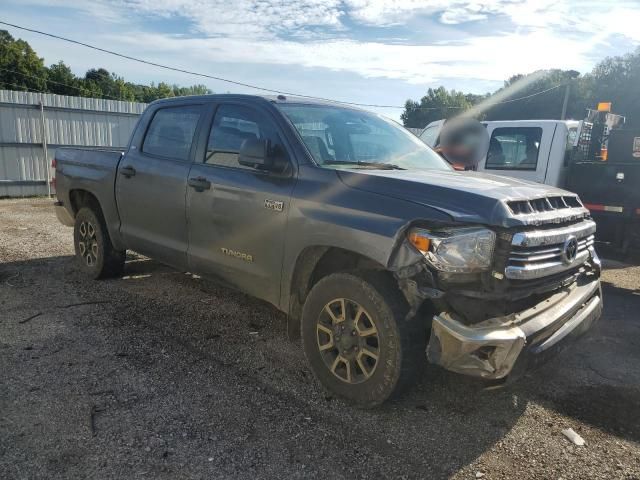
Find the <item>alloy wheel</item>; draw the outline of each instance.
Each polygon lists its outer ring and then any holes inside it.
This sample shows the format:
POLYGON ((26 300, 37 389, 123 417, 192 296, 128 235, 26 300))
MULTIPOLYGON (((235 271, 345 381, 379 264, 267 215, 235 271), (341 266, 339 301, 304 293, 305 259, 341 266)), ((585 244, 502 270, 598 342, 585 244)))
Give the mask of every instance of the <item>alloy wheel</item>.
POLYGON ((78 231, 80 237, 78 243, 80 256, 82 257, 88 267, 92 267, 97 263, 99 252, 96 236, 96 230, 94 225, 88 221, 82 221, 78 231))
POLYGON ((378 330, 372 317, 361 305, 352 300, 344 298, 337 298, 327 303, 318 317, 316 327, 317 345, 322 358, 329 371, 335 376, 346 383, 353 384, 361 383, 369 379, 376 370, 380 353, 379 348, 379 337, 378 330))

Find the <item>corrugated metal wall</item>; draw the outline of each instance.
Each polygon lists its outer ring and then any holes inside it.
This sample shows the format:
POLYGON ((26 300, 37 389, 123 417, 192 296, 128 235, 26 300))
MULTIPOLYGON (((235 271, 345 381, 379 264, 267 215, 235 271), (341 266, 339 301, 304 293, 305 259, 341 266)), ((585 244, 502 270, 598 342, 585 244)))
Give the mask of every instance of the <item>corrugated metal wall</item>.
POLYGON ((146 109, 146 104, 111 100, 0 90, 0 197, 14 196, 44 195, 48 193, 47 183, 49 166, 58 146, 104 147, 124 148, 139 116, 146 109), (45 159, 45 142, 47 154, 45 159))

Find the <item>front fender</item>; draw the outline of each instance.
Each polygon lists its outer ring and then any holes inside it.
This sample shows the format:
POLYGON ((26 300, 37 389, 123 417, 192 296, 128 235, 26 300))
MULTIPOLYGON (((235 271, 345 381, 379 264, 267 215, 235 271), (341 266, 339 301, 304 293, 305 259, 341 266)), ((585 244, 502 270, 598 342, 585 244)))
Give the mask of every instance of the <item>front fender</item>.
POLYGON ((404 242, 404 231, 415 222, 451 223, 451 217, 440 211, 411 202, 349 187, 340 181, 334 170, 301 166, 300 175, 291 199, 283 263, 280 306, 283 311, 288 311, 293 277, 298 259, 304 250, 310 246, 333 247, 355 252, 392 271, 397 263, 395 253, 404 242))

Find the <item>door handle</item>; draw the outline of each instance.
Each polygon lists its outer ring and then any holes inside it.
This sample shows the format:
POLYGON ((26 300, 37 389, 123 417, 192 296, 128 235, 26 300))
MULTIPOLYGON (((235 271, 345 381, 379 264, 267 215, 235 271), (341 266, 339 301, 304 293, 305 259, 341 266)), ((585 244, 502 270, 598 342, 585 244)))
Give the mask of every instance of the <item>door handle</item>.
POLYGON ((136 175, 136 171, 133 167, 128 165, 129 166, 124 166, 120 169, 120 173, 126 177, 129 178, 136 175))
POLYGON ((201 177, 197 177, 193 178, 188 178, 188 185, 193 188, 197 191, 200 192, 207 190, 211 188, 211 182, 206 179, 207 178, 201 177))

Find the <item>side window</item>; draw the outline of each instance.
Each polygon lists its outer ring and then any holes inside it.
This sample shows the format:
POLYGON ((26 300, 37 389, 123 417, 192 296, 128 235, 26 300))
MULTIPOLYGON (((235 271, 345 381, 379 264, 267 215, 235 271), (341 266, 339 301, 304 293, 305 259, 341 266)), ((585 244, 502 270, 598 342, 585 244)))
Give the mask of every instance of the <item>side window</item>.
POLYGON ((179 106, 158 109, 152 119, 143 143, 142 149, 144 153, 181 161, 189 162, 189 154, 198 122, 201 112, 201 106, 179 106))
POLYGON ((431 147, 434 147, 437 137, 439 130, 439 125, 435 125, 425 129, 421 134, 419 138, 426 144, 431 147))
POLYGON ((542 134, 542 129, 538 127, 511 127, 509 128, 496 128, 492 133, 489 146, 486 163, 486 169, 516 170, 536 170, 542 134))
POLYGON ((238 155, 243 142, 249 139, 271 139, 273 149, 277 148, 281 151, 277 135, 259 113, 248 107, 239 105, 223 104, 216 111, 209 137, 204 163, 244 169, 252 169, 238 163, 238 155))

